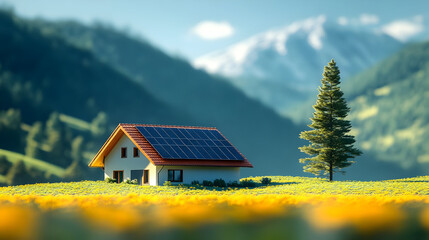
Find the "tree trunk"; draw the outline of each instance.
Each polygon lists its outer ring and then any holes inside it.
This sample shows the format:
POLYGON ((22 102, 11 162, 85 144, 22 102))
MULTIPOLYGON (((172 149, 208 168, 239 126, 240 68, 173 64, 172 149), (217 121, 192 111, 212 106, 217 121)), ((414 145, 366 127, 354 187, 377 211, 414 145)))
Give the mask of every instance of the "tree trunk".
POLYGON ((329 181, 332 182, 333 180, 333 166, 332 161, 329 165, 329 181))

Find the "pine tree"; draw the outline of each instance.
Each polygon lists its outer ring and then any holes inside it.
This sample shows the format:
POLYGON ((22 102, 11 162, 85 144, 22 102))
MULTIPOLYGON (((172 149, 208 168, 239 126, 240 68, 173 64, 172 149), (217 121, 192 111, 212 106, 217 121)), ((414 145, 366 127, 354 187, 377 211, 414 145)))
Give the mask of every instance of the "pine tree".
POLYGON ((33 183, 34 181, 28 172, 27 168, 22 160, 17 160, 12 166, 9 170, 6 176, 7 181, 8 185, 20 185, 33 183))
POLYGON ((27 144, 25 150, 25 154, 30 157, 39 159, 42 158, 42 152, 39 145, 43 142, 44 138, 42 122, 37 122, 33 124, 33 125, 27 136, 26 141, 27 144))
POLYGON ((45 160, 55 164, 62 167, 66 167, 71 163, 69 156, 70 146, 70 142, 67 141, 66 130, 64 124, 60 120, 59 113, 53 112, 50 116, 46 123, 45 132, 46 139, 45 144, 48 148, 48 154, 45 160))
POLYGON ((308 126, 314 130, 301 132, 300 138, 310 141, 310 145, 300 147, 301 151, 311 156, 309 157, 300 159, 300 163, 307 163, 304 167, 304 171, 318 175, 322 172, 329 175, 329 180, 332 181, 334 172, 342 171, 343 168, 350 166, 354 162, 347 159, 362 155, 359 149, 353 147, 355 140, 353 136, 348 134, 351 129, 351 122, 345 119, 351 109, 347 107, 346 101, 343 97, 343 93, 340 88, 340 72, 333 58, 330 63, 324 67, 323 77, 321 81, 322 85, 319 89, 318 99, 313 107, 315 111, 312 118, 312 123, 308 126))

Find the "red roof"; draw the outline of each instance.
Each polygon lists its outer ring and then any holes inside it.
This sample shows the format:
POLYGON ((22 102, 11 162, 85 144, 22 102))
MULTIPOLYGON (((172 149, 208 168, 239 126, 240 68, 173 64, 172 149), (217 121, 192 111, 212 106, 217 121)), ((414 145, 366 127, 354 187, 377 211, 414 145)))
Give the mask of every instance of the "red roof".
POLYGON ((127 135, 130 139, 140 150, 154 165, 159 166, 175 165, 176 166, 203 166, 226 167, 253 167, 251 163, 240 153, 243 156, 244 160, 210 160, 170 159, 163 159, 153 147, 139 131, 136 127, 161 127, 176 128, 199 129, 216 130, 221 134, 216 128, 203 127, 183 126, 161 125, 133 124, 126 124, 120 123, 109 138, 88 166, 93 167, 104 167, 104 163, 102 163, 102 159, 110 153, 110 151, 123 134, 127 135))

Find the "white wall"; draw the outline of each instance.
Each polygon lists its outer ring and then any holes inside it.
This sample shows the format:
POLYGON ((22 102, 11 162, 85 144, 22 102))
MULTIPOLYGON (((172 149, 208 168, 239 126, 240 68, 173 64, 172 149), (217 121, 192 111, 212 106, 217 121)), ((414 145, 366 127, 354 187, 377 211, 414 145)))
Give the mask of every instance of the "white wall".
MULTIPOLYGON (((163 185, 168 179, 168 169, 178 169, 176 170, 183 169, 183 184, 191 184, 191 181, 198 180, 201 184, 203 180, 207 180, 212 181, 216 179, 223 179, 226 183, 236 181, 238 182, 240 178, 240 167, 207 167, 185 166, 157 166, 157 172, 159 172, 159 185, 163 185)), ((174 182, 171 184, 180 184, 180 182, 174 182)))
POLYGON ((139 152, 139 157, 133 157, 133 149, 135 146, 133 142, 124 134, 109 154, 105 159, 105 168, 104 170, 106 179, 108 177, 113 178, 113 171, 124 170, 124 180, 131 177, 131 170, 140 170, 149 169, 149 185, 156 185, 156 169, 144 155, 143 153, 139 152), (121 158, 121 150, 122 146, 127 148, 127 158, 121 158))
MULTIPOLYGON (((157 185, 159 179, 159 185, 163 185, 168 178, 168 169, 183 169, 183 184, 191 184, 191 181, 198 180, 201 184, 203 180, 208 180, 212 181, 221 178, 227 183, 230 181, 239 181, 240 177, 240 168, 236 167, 206 167, 184 166, 155 166, 145 157, 143 153, 139 152, 139 157, 133 157, 133 149, 135 146, 133 142, 125 135, 123 135, 116 145, 105 159, 105 178, 109 177, 113 179, 113 171, 124 171, 124 180, 131 177, 131 170, 149 170, 149 185, 157 185), (127 147, 127 158, 121 158, 121 147, 127 147), (159 177, 156 176, 159 171, 159 177)), ((176 185, 181 183, 172 183, 176 185)))
POLYGON ((157 184, 157 167, 151 163, 145 168, 148 170, 149 170, 149 185, 151 185, 156 186, 157 184))

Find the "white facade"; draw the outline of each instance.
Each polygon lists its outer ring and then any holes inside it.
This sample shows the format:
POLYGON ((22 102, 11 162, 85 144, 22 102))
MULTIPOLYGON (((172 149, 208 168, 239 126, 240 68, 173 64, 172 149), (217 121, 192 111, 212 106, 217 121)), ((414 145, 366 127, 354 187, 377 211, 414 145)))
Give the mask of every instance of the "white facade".
POLYGON ((191 184, 193 180, 197 180, 201 183, 205 180, 212 181, 216 179, 223 179, 226 183, 236 181, 238 182, 240 178, 240 167, 213 167, 191 166, 158 166, 159 180, 160 184, 158 185, 163 185, 164 181, 168 181, 168 170, 183 170, 183 182, 172 182, 172 184, 191 184))
POLYGON ((155 166, 145 157, 143 153, 139 152, 139 157, 134 157, 133 155, 134 143, 124 134, 104 160, 104 173, 105 178, 113 178, 113 171, 123 171, 123 177, 125 181, 127 178, 131 179, 131 170, 149 170, 149 185, 163 185, 165 181, 168 181, 168 170, 182 170, 182 174, 183 182, 172 182, 172 184, 191 184, 191 181, 198 180, 201 184, 203 180, 208 180, 212 181, 216 179, 222 179, 227 182, 239 181, 240 177, 240 167, 212 167, 190 166, 155 166), (127 154, 126 158, 121 158, 121 148, 126 148, 127 154))
POLYGON ((104 168, 105 178, 113 178, 113 171, 123 171, 123 179, 126 180, 127 178, 131 179, 131 170, 149 170, 149 185, 156 185, 156 174, 155 167, 139 150, 139 157, 133 157, 133 150, 135 146, 133 142, 124 134, 111 151, 106 157, 104 161, 105 163, 104 168), (126 158, 121 158, 121 148, 126 148, 127 154, 126 158))

